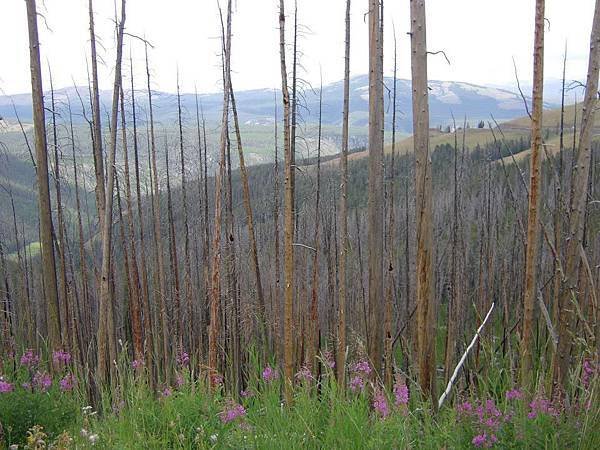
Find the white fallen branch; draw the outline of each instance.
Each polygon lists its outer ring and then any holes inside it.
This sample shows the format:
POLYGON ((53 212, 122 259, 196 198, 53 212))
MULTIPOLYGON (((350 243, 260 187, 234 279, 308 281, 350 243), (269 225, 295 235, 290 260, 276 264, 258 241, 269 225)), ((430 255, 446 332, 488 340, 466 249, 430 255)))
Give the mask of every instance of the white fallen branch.
POLYGON ((459 361, 451 377, 445 390, 441 396, 438 401, 438 409, 440 409, 443 403, 449 394, 455 381, 462 366, 466 360, 469 353, 475 344, 480 334, 488 320, 494 308, 495 304, 496 303, 492 303, 491 306, 482 323, 477 330, 475 335, 459 361))

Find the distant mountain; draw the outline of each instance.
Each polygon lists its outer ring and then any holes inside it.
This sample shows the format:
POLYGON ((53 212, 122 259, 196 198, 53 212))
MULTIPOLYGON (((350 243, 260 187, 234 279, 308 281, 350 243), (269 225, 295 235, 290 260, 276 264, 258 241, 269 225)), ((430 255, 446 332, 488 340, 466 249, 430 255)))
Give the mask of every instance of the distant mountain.
MULTIPOLYGON (((499 122, 525 115, 525 109, 520 95, 506 89, 461 82, 430 80, 430 122, 432 127, 451 123, 452 113, 459 123, 466 117, 468 121, 474 123, 480 120, 489 120, 491 113, 499 122)), ((271 89, 260 89, 236 92, 236 100, 240 120, 246 125, 268 125, 274 122, 275 100, 280 111, 280 91, 271 89)), ((360 75, 352 78, 350 84, 351 127, 365 127, 368 122, 368 75, 360 75)), ((343 98, 343 82, 339 81, 323 86, 323 123, 330 125, 341 125, 343 98)), ((398 130, 407 133, 412 131, 411 80, 397 79, 398 130)), ((31 122, 31 99, 29 93, 10 96, 0 96, 0 116, 10 119, 15 118, 15 110, 23 122, 31 122)), ((83 118, 81 102, 89 113, 89 96, 87 87, 59 89, 55 93, 56 102, 63 103, 70 99, 75 120, 81 122, 83 118)), ((155 118, 164 125, 170 125, 177 119, 177 97, 172 93, 154 92, 155 118)), ((299 109, 300 120, 305 123, 315 123, 318 117, 318 91, 306 87, 302 92, 301 105, 299 109)), ((217 121, 220 117, 222 93, 199 94, 203 113, 209 122, 217 121)), ((385 77, 385 93, 386 127, 391 129, 391 111, 390 107, 393 78, 385 77)), ((195 118, 195 94, 182 94, 182 105, 188 118, 195 118)), ((112 96, 111 91, 101 91, 100 95, 103 110, 109 110, 112 96)), ((145 95, 141 91, 137 97, 140 110, 146 107, 145 95)), ((546 107, 555 107, 556 103, 548 103, 546 107)), ((144 116, 141 110, 140 119, 144 116)))

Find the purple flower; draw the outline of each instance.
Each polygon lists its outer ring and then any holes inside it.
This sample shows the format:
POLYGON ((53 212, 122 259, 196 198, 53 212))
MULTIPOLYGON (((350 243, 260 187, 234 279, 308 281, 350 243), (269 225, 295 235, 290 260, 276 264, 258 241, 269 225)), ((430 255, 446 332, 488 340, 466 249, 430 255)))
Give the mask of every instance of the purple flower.
POLYGON ((144 361, 140 359, 137 359, 132 362, 132 368, 135 370, 141 369, 144 365, 144 361))
POLYGON ((364 381, 362 377, 357 375, 357 376, 352 377, 349 384, 350 388, 353 392, 362 392, 365 386, 364 381))
POLYGON ((66 365, 65 366, 69 364, 71 360, 71 354, 68 352, 62 350, 58 350, 53 352, 52 357, 54 364, 58 366, 62 365, 66 365))
POLYGON ((21 365, 28 367, 33 367, 38 365, 40 360, 39 355, 35 354, 33 350, 29 349, 25 351, 25 352, 21 357, 20 361, 21 365))
POLYGON ((593 362, 589 359, 586 358, 583 362, 582 369, 582 381, 583 385, 586 389, 589 387, 590 381, 594 375, 596 371, 596 369, 594 366, 593 362))
POLYGON ((543 414, 549 415, 556 418, 559 414, 558 410, 552 405, 550 401, 542 397, 537 397, 529 404, 530 410, 528 414, 528 419, 535 419, 538 415, 543 414))
POLYGON ((300 381, 306 381, 313 380, 314 378, 312 374, 310 369, 305 365, 303 366, 302 366, 299 372, 295 374, 295 378, 300 381))
POLYGON ((181 374, 177 373, 175 376, 175 385, 177 388, 181 388, 185 383, 185 379, 184 378, 181 374))
POLYGON ((49 374, 45 372, 37 372, 33 378, 33 384, 36 388, 42 392, 46 392, 50 388, 52 384, 52 380, 49 374))
POLYGON ((167 386, 161 391, 161 395, 166 398, 166 397, 170 397, 172 394, 172 389, 168 386, 167 386))
POLYGON ((354 364, 354 365, 351 370, 357 374, 361 374, 366 377, 370 375, 372 371, 372 369, 370 366, 369 362, 366 360, 361 360, 354 364))
POLYGON ((222 423, 226 424, 231 422, 235 420, 240 417, 244 417, 246 415, 246 411, 243 406, 232 401, 228 401, 223 411, 219 413, 220 418, 222 423))
POLYGON ((59 382, 59 386, 61 391, 64 392, 71 391, 74 387, 76 383, 76 379, 73 374, 69 373, 63 377, 59 382))
POLYGON ((407 405, 409 400, 409 392, 407 387, 404 381, 400 381, 395 383, 393 389, 394 394, 395 398, 395 406, 407 405))
POLYGON ((14 389, 14 385, 5 381, 0 378, 0 394, 4 393, 8 393, 13 391, 14 389))
POLYGON ((240 392, 240 396, 243 398, 249 398, 253 396, 253 395, 252 391, 248 390, 243 390, 240 392))
POLYGON ((472 444, 476 447, 483 447, 486 443, 487 437, 486 433, 482 433, 473 437, 472 442, 472 444))
POLYGON ((215 373, 216 374, 211 375, 211 381, 212 385, 217 386, 218 386, 223 384, 223 376, 215 373))
POLYGON ((523 394, 520 390, 516 389, 511 389, 506 392, 506 399, 510 401, 515 400, 519 400, 523 399, 523 394))
POLYGON ((387 400, 383 392, 379 390, 374 394, 373 407, 375 410, 382 418, 386 418, 390 412, 387 400))
POLYGON ((189 355, 186 351, 181 351, 177 356, 177 363, 180 367, 184 367, 189 365, 190 359, 189 355))
POLYGON ((269 383, 273 381, 278 378, 278 375, 277 371, 269 366, 266 366, 262 372, 262 376, 263 380, 267 383, 269 383))
POLYGON ((327 367, 331 369, 335 368, 335 360, 331 351, 328 350, 322 353, 322 358, 324 363, 327 367))
POLYGON ((457 407, 457 412, 461 415, 468 415, 472 413, 473 409, 473 407, 471 403, 467 401, 460 403, 457 407))

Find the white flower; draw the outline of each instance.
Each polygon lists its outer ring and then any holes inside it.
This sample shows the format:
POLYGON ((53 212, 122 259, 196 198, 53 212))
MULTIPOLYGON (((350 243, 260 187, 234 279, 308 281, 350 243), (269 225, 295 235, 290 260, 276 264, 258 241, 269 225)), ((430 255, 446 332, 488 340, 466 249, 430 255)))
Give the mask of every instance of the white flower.
POLYGON ((218 436, 218 434, 213 434, 210 436, 210 440, 214 443, 216 443, 218 436))
POLYGON ((88 437, 88 438, 91 444, 93 445, 97 442, 99 438, 98 434, 93 434, 88 437))

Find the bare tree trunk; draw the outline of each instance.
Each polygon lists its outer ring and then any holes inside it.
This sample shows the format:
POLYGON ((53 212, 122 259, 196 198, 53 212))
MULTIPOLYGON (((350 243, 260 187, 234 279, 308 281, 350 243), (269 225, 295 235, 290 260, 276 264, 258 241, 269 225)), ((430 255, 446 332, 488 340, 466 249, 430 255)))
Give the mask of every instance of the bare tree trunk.
POLYGON ((539 196, 541 183, 541 165, 543 90, 544 25, 544 12, 545 0, 536 0, 534 51, 534 58, 533 111, 531 119, 531 144, 530 177, 526 252, 525 259, 525 288, 523 304, 524 310, 521 349, 521 379, 523 384, 528 386, 534 381, 532 375, 532 348, 534 311, 537 294, 536 286, 538 258, 539 224, 539 217, 540 200, 539 196))
POLYGON ((369 337, 368 341, 369 355, 377 375, 381 374, 383 342, 384 297, 383 280, 384 267, 383 260, 383 226, 384 222, 383 191, 383 139, 384 125, 382 120, 383 116, 383 70, 382 63, 383 41, 381 25, 382 19, 380 15, 380 0, 370 0, 369 17, 369 162, 368 221, 368 256, 369 278, 369 337))
POLYGON ((411 54, 413 110, 413 130, 416 161, 415 183, 416 191, 417 254, 416 259, 417 343, 419 374, 419 384, 425 396, 430 397, 435 405, 435 331, 434 325, 436 318, 434 301, 435 283, 433 276, 433 254, 432 189, 431 158, 429 150, 429 115, 427 73, 426 21, 425 0, 410 0, 411 20, 411 54))
POLYGON ((570 363, 570 351, 573 341, 574 326, 576 319, 572 302, 579 302, 582 297, 581 293, 582 289, 578 284, 581 255, 585 255, 585 249, 583 244, 586 209, 589 185, 589 171, 591 159, 591 142, 594 117, 598 102, 598 89, 600 62, 600 0, 596 0, 590 40, 590 48, 585 96, 583 104, 578 150, 576 155, 577 161, 572 177, 572 198, 570 208, 570 221, 566 252, 566 264, 559 307, 560 311, 559 324, 559 341, 556 356, 554 362, 554 379, 555 387, 563 392, 566 390, 570 363))
POLYGON ((168 379, 169 369, 169 360, 168 323, 165 292, 166 286, 164 266, 163 246, 161 228, 160 197, 156 156, 156 150, 152 96, 148 59, 147 44, 145 44, 145 52, 147 83, 150 123, 150 135, 151 167, 153 191, 152 203, 154 220, 153 219, 156 260, 156 266, 158 291, 155 298, 158 296, 160 329, 160 336, 162 343, 163 374, 165 379, 168 379))
POLYGON ((287 78, 285 47, 285 17, 284 0, 280 0, 279 18, 280 32, 280 59, 284 116, 284 172, 285 176, 284 189, 284 349, 285 399, 288 404, 292 404, 292 396, 293 374, 295 362, 293 349, 294 329, 293 308, 294 298, 294 259, 293 236, 294 232, 293 201, 293 159, 290 136, 290 102, 287 78))
POLYGON ((344 78, 344 89, 342 135, 342 145, 340 161, 340 172, 341 180, 340 185, 339 214, 340 230, 339 263, 338 273, 339 278, 338 319, 336 363, 338 384, 343 387, 345 386, 346 332, 346 308, 347 286, 347 254, 349 246, 348 237, 348 217, 347 206, 348 184, 348 153, 349 131, 349 90, 350 68, 350 18, 351 0, 346 0, 345 27, 345 55, 344 78))
POLYGON ((61 343, 61 333, 59 319, 59 305, 53 242, 53 231, 51 205, 49 186, 47 150, 44 106, 37 21, 36 0, 26 0, 28 27, 29 32, 30 60, 34 129, 37 171, 38 201, 40 224, 42 263, 42 269, 46 307, 49 347, 55 349, 59 348, 61 343))
POLYGON ((98 331, 97 341, 98 351, 97 363, 98 367, 97 375, 101 383, 106 382, 108 378, 108 372, 113 367, 112 362, 116 360, 116 340, 113 319, 113 302, 110 277, 111 271, 112 225, 113 193, 114 189, 117 128, 117 121, 119 106, 119 98, 121 86, 121 68, 125 15, 125 8, 126 0, 121 1, 121 19, 118 24, 117 35, 117 51, 112 103, 110 148, 108 157, 107 180, 108 185, 106 191, 105 206, 102 229, 102 258, 98 331))
MULTIPOLYGON (((140 181, 140 165, 139 161, 135 96, 132 59, 130 59, 131 95, 132 109, 133 141, 136 193, 136 199, 138 218, 138 223, 140 242, 140 259, 141 287, 142 301, 140 307, 143 324, 144 349, 145 363, 150 370, 149 373, 152 374, 154 339, 152 328, 151 313, 149 295, 149 290, 148 271, 146 263, 146 245, 144 227, 144 220, 142 208, 142 199, 140 181)), ((153 376, 150 380, 153 381, 153 376)))
POLYGON ((91 100, 92 104, 93 146, 94 165, 96 180, 95 194, 99 220, 99 226, 102 227, 104 218, 105 200, 104 158, 103 153, 102 134, 100 112, 97 60, 95 31, 93 5, 93 0, 89 0, 88 6, 89 12, 89 24, 91 55, 92 77, 92 85, 91 100))
POLYGON ((221 296, 220 276, 221 254, 222 212, 222 200, 223 180, 225 173, 225 162, 227 142, 228 118, 230 98, 230 92, 229 81, 225 74, 229 73, 230 61, 229 56, 231 41, 231 0, 228 0, 226 33, 222 38, 224 68, 223 91, 223 102, 221 123, 219 168, 217 172, 215 183, 215 215, 213 241, 213 255, 211 281, 209 337, 209 352, 208 359, 209 381, 212 388, 216 387, 216 375, 218 374, 219 364, 217 350, 217 342, 219 337, 220 323, 219 319, 221 296))

